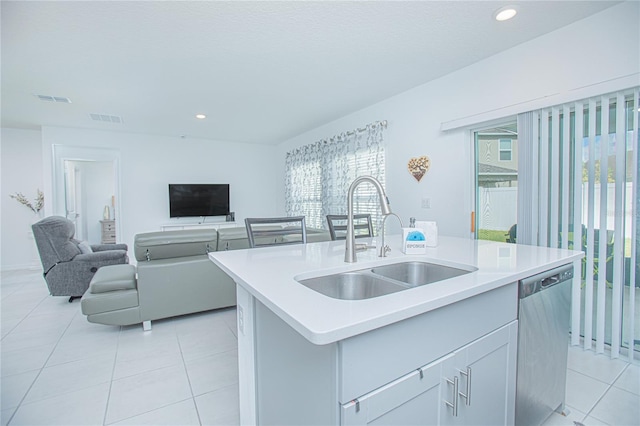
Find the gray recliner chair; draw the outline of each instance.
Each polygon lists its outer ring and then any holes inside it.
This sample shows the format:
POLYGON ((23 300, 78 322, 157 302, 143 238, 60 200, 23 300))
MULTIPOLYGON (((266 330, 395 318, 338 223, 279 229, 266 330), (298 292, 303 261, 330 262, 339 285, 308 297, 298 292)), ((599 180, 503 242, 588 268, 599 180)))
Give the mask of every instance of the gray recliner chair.
POLYGON ((32 225, 33 232, 43 268, 45 280, 52 296, 69 296, 69 302, 76 298, 80 298, 88 288, 91 280, 98 269, 103 266, 128 263, 127 244, 117 244, 91 245, 74 239, 75 228, 72 222, 64 217, 56 216, 49 216, 32 225))

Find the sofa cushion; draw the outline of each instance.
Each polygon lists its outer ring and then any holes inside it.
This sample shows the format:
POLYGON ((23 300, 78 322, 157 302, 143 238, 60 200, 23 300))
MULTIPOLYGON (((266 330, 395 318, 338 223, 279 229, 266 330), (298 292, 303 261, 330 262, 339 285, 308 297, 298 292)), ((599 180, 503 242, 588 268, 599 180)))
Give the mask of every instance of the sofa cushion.
POLYGON ((209 252, 216 251, 217 243, 217 231, 214 229, 190 229, 186 230, 164 231, 143 233, 135 235, 134 240, 134 250, 136 259, 140 262, 145 261, 192 256, 205 255, 209 252))
POLYGON ((232 227, 230 228, 222 228, 218 230, 218 238, 217 251, 233 250, 240 249, 245 249, 249 248, 247 233, 245 227, 232 227))
POLYGON ((234 281, 206 256, 187 257, 143 262, 138 263, 138 286, 140 306, 141 320, 151 320, 236 305, 236 290, 234 281))
POLYGON ((139 303, 137 290, 123 290, 119 291, 116 291, 94 294, 87 291, 83 296, 81 300, 81 310, 84 315, 90 315, 122 310, 129 308, 138 307, 139 303))
POLYGON ((78 248, 79 248, 82 254, 94 253, 90 245, 87 241, 80 241, 78 244, 78 248))
POLYGON ((119 265, 110 265, 99 268, 90 283, 89 290, 90 293, 95 294, 123 290, 129 290, 136 289, 136 284, 135 275, 136 271, 134 265, 126 264, 121 264, 119 265))

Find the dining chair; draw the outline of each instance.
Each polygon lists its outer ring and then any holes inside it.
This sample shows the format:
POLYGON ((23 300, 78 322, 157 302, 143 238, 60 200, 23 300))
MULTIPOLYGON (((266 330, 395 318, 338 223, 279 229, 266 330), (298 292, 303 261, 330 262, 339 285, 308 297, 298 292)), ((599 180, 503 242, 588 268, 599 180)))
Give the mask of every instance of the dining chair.
MULTIPOLYGON (((331 240, 346 240, 347 222, 347 215, 328 215, 326 217, 328 223, 331 240)), ((354 228, 355 238, 373 237, 373 228, 370 214, 356 214, 353 216, 354 220, 354 228)))
POLYGON ((306 244, 307 240, 306 225, 304 216, 294 216, 290 217, 258 218, 245 218, 245 224, 250 248, 287 244, 306 244))

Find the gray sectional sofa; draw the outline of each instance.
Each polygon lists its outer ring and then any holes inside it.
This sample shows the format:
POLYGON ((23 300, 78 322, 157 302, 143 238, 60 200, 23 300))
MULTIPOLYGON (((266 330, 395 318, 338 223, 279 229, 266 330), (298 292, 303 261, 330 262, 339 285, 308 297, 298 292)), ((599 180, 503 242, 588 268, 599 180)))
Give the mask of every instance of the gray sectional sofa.
MULTIPOLYGON (((145 330, 150 329, 152 320, 233 306, 236 302, 235 282, 208 258, 208 253, 212 251, 250 248, 245 227, 219 229, 195 229, 145 233, 137 234, 134 239, 134 251, 137 265, 114 265, 98 269, 81 301, 81 309, 89 322, 111 325, 129 325, 142 323, 145 330)), ((308 229, 307 242, 331 240, 327 230, 308 229)))

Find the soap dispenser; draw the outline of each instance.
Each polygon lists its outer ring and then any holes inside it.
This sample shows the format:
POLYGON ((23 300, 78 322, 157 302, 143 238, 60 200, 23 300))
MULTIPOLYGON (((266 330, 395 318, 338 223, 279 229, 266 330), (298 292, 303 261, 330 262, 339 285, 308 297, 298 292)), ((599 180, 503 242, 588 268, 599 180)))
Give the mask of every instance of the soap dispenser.
POLYGON ((416 228, 416 222, 414 217, 411 217, 410 220, 409 228, 403 228, 403 242, 402 246, 404 254, 424 254, 426 251, 426 245, 425 236, 423 230, 416 228))

